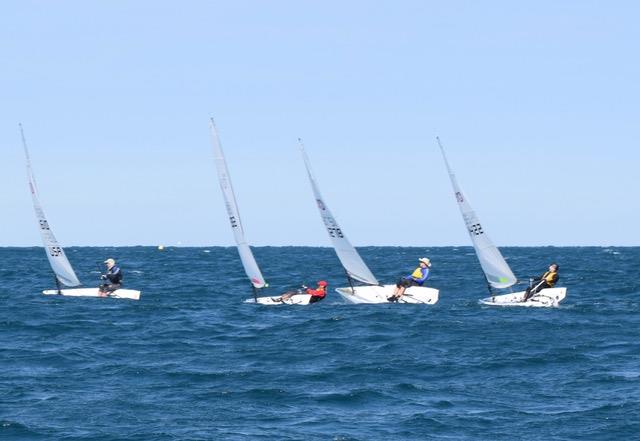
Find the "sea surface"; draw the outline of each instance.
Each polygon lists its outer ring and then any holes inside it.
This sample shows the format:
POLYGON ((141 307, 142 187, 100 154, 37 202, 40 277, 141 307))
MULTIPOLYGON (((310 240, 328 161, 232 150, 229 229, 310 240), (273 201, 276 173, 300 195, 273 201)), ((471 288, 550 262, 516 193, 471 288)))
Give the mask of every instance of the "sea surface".
POLYGON ((365 247, 360 251, 380 281, 391 282, 414 269, 419 257, 431 257, 433 268, 429 284, 442 290, 437 305, 353 305, 344 303, 332 289, 346 284, 343 272, 331 248, 261 247, 254 251, 270 286, 264 294, 271 295, 325 278, 331 284, 327 300, 314 305, 269 307, 242 303, 253 295, 234 248, 166 248, 163 252, 151 247, 99 248, 67 248, 67 255, 86 286, 98 284, 98 263, 111 256, 121 263, 127 287, 142 290, 141 301, 45 296, 39 292, 54 286, 43 248, 0 248, 0 440, 599 440, 640 440, 640 247, 502 248, 511 266, 520 278, 541 274, 552 260, 560 263, 561 285, 568 287, 568 298, 556 309, 485 307, 477 302, 488 293, 472 247, 417 248, 365 247))

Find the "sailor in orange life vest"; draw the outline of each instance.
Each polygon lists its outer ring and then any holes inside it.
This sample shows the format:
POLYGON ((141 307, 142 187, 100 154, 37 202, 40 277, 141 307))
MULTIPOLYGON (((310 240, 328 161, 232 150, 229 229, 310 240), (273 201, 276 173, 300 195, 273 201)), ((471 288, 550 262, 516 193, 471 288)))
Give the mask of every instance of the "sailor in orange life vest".
POLYGON ((319 302, 325 298, 328 284, 326 281, 322 280, 317 282, 317 289, 312 289, 307 287, 303 285, 302 288, 304 290, 302 293, 295 291, 284 293, 280 298, 274 298, 271 300, 283 302, 289 299, 294 295, 306 293, 311 295, 309 302, 309 304, 319 302))
POLYGON ((402 278, 397 282, 394 294, 387 299, 389 302, 396 302, 403 296, 406 289, 412 286, 423 286, 429 275, 429 270, 431 266, 430 259, 426 258, 420 258, 419 261, 420 262, 419 267, 414 270, 412 274, 402 278))
POLYGON ((536 294, 542 290, 546 288, 552 288, 556 284, 559 279, 558 271, 559 267, 557 263, 552 263, 549 267, 548 271, 546 272, 529 287, 526 289, 524 297, 522 302, 525 302, 536 294))

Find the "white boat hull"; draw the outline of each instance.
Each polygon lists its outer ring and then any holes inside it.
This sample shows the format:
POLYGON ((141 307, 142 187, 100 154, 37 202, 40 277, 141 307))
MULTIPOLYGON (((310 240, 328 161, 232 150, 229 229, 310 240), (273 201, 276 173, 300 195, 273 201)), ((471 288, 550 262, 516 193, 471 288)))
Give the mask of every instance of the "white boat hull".
POLYGON ((308 305, 312 296, 308 294, 296 294, 287 299, 283 301, 279 300, 281 296, 265 297, 258 297, 257 300, 253 298, 247 299, 246 298, 245 303, 255 303, 263 305, 271 306, 284 305, 308 305))
POLYGON ((479 300, 479 303, 490 306, 508 306, 531 307, 558 307, 560 302, 566 297, 567 288, 561 287, 563 288, 547 288, 540 291, 525 302, 523 302, 525 291, 490 297, 479 300))
POLYGON ((141 293, 141 291, 126 289, 119 289, 107 294, 99 292, 98 288, 70 288, 72 289, 52 290, 47 290, 43 291, 43 294, 48 295, 57 295, 81 297, 103 297, 123 299, 139 300, 141 293))
MULTIPOLYGON (((335 289, 345 300, 351 303, 364 304, 390 303, 388 298, 392 296, 396 288, 396 285, 386 285, 382 286, 359 286, 340 288, 335 289)), ((413 286, 406 289, 405 295, 400 298, 397 303, 422 304, 434 304, 438 302, 439 296, 439 290, 428 287, 413 286)))

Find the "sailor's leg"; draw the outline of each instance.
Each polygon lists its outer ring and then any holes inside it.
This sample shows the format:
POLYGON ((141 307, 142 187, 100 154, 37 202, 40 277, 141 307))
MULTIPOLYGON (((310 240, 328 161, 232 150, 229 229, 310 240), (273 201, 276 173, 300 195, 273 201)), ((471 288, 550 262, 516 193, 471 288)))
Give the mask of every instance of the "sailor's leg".
POLYGON ((298 293, 294 291, 290 291, 284 293, 280 296, 279 301, 285 301, 290 299, 293 295, 297 294, 298 293))
POLYGON ((388 301, 392 301, 391 302, 396 300, 398 296, 398 294, 401 288, 403 279, 399 279, 396 284, 396 287, 392 295, 387 298, 388 301))
POLYGON ((101 292, 105 295, 109 295, 113 293, 115 291, 121 288, 121 284, 113 283, 115 284, 104 284, 101 292))
POLYGON ((527 288, 525 296, 524 301, 526 301, 537 294, 539 292, 544 289, 549 287, 549 286, 545 280, 543 280, 534 285, 533 288, 527 288))
POLYGON ((405 279, 403 286, 400 293, 400 296, 404 295, 405 292, 407 288, 415 286, 419 285, 418 284, 415 280, 411 279, 405 279))
POLYGON ((538 293, 544 289, 549 287, 549 286, 545 280, 543 280, 537 285, 535 287, 532 291, 533 295, 537 294, 538 293))
POLYGON ((396 285, 396 289, 394 293, 391 297, 388 298, 388 300, 394 302, 404 295, 404 293, 407 287, 412 286, 412 281, 403 278, 398 281, 396 285))

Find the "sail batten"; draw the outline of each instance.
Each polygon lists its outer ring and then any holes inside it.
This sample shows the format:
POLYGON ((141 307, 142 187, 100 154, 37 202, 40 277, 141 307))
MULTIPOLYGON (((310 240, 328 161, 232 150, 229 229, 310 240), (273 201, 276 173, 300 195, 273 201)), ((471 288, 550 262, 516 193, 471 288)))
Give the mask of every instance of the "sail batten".
POLYGON ((342 265, 350 278, 371 285, 378 285, 378 281, 362 259, 360 255, 347 238, 343 231, 338 224, 321 195, 318 185, 313 174, 308 156, 300 139, 298 140, 308 176, 321 218, 325 226, 333 247, 342 265))
POLYGON ((236 243, 240 258, 247 276, 255 288, 264 288, 266 284, 252 251, 245 237, 235 196, 226 162, 217 131, 213 118, 210 121, 210 127, 214 154, 214 158, 221 188, 234 237, 236 243))
POLYGON ((478 217, 466 198, 463 193, 451 168, 442 145, 439 138, 436 138, 442 154, 450 179, 459 209, 475 250, 477 256, 488 283, 494 288, 500 289, 509 287, 517 283, 517 279, 497 247, 492 242, 483 228, 478 217))
POLYGON ((22 125, 20 126, 21 137, 25 155, 28 181, 29 188, 31 195, 38 226, 49 263, 58 281, 63 285, 70 287, 77 286, 81 284, 74 271, 62 247, 60 246, 51 229, 39 199, 37 186, 33 172, 29 153, 22 125))

